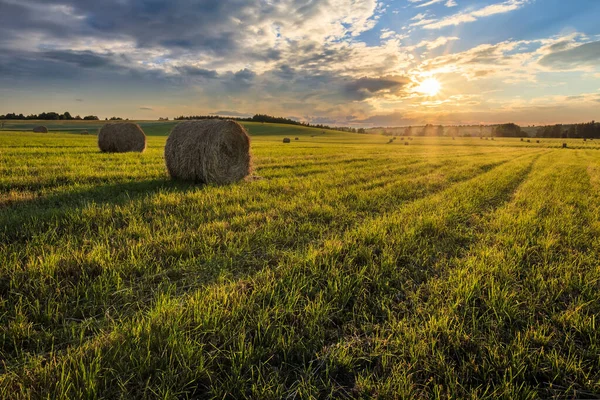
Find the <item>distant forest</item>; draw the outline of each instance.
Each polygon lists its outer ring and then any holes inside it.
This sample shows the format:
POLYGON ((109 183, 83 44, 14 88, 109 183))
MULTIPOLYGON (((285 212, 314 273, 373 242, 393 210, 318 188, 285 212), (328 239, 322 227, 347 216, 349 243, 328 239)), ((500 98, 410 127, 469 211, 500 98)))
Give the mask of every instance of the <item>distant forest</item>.
MULTIPOLYGON (((243 122, 249 122, 272 123, 285 124, 309 127, 320 129, 324 129, 342 131, 356 133, 366 133, 365 129, 363 128, 340 127, 321 124, 313 124, 302 122, 288 118, 278 117, 262 114, 257 114, 253 116, 245 118, 241 117, 227 117, 227 119, 243 122)), ((223 119, 223 117, 216 115, 198 115, 196 116, 181 116, 174 119, 177 120, 190 120, 213 119, 223 119)))
POLYGON ((40 114, 32 114, 25 116, 22 114, 9 113, 5 115, 0 115, 0 120, 99 120, 98 116, 91 115, 83 117, 78 115, 74 117, 68 112, 61 114, 54 112, 45 112, 40 114))
POLYGON ((388 136, 436 136, 469 137, 483 136, 506 137, 520 137, 557 138, 600 138, 600 123, 593 121, 592 122, 566 125, 559 124, 555 125, 522 128, 514 123, 510 123, 497 125, 467 125, 453 126, 433 125, 400 127, 374 128, 368 129, 368 133, 376 133, 388 136))

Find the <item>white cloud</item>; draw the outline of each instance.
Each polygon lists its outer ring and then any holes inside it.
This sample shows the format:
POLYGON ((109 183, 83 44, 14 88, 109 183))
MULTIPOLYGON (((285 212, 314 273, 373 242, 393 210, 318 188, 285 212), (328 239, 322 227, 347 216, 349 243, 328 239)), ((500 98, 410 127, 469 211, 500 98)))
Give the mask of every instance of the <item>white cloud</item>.
POLYGON ((459 25, 465 23, 474 22, 481 18, 483 18, 498 14, 510 12, 521 8, 527 4, 530 0, 509 0, 504 2, 490 5, 476 10, 463 12, 458 13, 432 22, 422 26, 426 29, 440 29, 446 27, 459 25))

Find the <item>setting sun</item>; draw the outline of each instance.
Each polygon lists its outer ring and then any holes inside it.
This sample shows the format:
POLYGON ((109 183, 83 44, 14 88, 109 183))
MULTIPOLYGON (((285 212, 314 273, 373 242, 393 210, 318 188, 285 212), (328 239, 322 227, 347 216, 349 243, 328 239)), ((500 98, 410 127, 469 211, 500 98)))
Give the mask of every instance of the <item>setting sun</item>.
POLYGON ((420 83, 420 85, 415 89, 419 92, 424 94, 428 96, 436 96, 439 92, 441 88, 441 86, 438 80, 434 78, 429 78, 420 83))

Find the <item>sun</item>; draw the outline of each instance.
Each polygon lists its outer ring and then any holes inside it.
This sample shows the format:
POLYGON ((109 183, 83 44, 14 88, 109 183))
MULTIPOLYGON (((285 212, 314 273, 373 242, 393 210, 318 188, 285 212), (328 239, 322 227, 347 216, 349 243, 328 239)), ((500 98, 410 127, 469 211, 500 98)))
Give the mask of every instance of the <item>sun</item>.
POLYGON ((421 82, 419 86, 415 90, 428 96, 436 96, 440 92, 441 88, 441 84, 437 79, 433 78, 428 78, 421 82))

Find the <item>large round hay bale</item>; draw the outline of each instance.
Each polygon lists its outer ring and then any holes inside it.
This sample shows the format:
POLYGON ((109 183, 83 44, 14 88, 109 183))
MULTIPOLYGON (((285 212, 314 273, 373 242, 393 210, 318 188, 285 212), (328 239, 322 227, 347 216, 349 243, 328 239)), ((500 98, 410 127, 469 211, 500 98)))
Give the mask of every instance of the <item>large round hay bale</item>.
POLYGON ((146 147, 146 137, 143 131, 139 125, 134 123, 110 123, 105 125, 98 131, 98 146, 102 152, 111 152, 115 153, 126 152, 143 152, 146 147))
POLYGON ((48 131, 47 127, 43 126, 38 126, 33 128, 33 132, 38 133, 48 133, 48 131))
POLYGON ((284 138, 283 141, 283 143, 291 143, 291 139, 289 138, 284 138))
POLYGON ((171 177, 173 178, 203 183, 228 184, 242 179, 251 173, 250 139, 244 127, 235 121, 227 120, 198 120, 196 121, 185 121, 175 126, 168 137, 165 148, 165 159, 167 168, 171 177))

